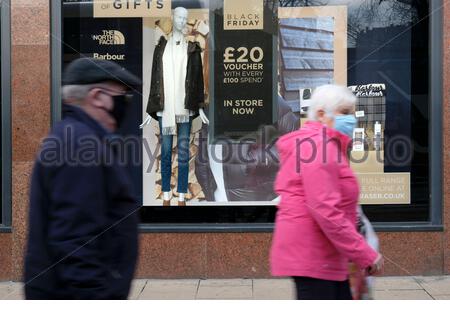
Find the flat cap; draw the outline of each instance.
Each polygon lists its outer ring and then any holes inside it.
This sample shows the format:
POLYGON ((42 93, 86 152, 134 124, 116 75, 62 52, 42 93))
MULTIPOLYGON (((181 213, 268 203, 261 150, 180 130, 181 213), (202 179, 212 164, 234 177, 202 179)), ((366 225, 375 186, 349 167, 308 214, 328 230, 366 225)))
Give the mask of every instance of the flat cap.
POLYGON ((65 70, 62 81, 62 85, 82 85, 91 84, 109 81, 115 82, 126 86, 130 88, 135 88, 142 84, 141 83, 140 79, 116 63, 111 61, 89 58, 79 58, 70 63, 65 70))

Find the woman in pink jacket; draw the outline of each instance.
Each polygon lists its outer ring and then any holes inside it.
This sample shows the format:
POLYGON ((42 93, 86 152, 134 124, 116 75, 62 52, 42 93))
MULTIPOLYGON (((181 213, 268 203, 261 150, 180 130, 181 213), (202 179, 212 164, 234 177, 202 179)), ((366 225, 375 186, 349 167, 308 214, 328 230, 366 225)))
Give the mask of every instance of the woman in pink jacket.
POLYGON ((298 130, 280 138, 277 145, 280 156, 280 168, 275 184, 275 189, 280 197, 271 252, 271 271, 274 276, 292 276, 296 285, 298 299, 352 299, 348 279, 348 263, 350 259, 362 269, 367 269, 370 274, 375 274, 381 271, 383 264, 383 258, 367 244, 356 228, 356 211, 359 195, 359 188, 357 180, 349 165, 347 154, 356 120, 354 114, 356 98, 347 88, 334 85, 326 85, 317 88, 313 94, 308 115, 309 120, 298 130))

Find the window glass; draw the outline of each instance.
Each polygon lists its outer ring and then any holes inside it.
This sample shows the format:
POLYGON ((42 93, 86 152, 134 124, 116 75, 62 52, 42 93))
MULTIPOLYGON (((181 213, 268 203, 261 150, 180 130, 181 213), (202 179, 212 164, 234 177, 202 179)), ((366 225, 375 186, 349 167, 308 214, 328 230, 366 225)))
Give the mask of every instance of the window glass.
POLYGON ((144 223, 273 223, 278 199, 273 187, 279 164, 279 157, 274 144, 279 136, 296 130, 305 123, 311 94, 321 84, 338 83, 349 87, 357 96, 357 127, 351 134, 354 141, 351 154, 352 165, 361 183, 361 202, 367 215, 374 221, 427 221, 429 217, 429 82, 429 52, 429 1, 381 0, 286 0, 274 1, 264 0, 156 1, 63 1, 63 66, 81 55, 115 61, 142 78, 143 86, 134 99, 132 111, 121 130, 126 138, 125 157, 136 191, 143 204, 141 216, 144 223), (189 208, 178 206, 179 193, 183 193, 189 208), (162 206, 166 195, 171 201, 171 207, 162 206), (176 134, 174 139, 164 139, 162 133, 176 134), (173 23, 172 16, 187 20, 173 23), (184 7, 188 11, 174 12, 176 7, 184 7), (143 131, 138 127, 144 121, 143 131))
MULTIPOLYGON (((318 59, 319 55, 315 55, 312 59, 302 59, 308 64, 304 69, 288 66, 284 77, 291 86, 299 86, 290 73, 294 73, 297 77, 307 69, 321 75, 313 78, 312 86, 332 81, 333 76, 327 73, 331 65, 336 71, 336 51, 324 35, 333 35, 328 28, 334 23, 335 29, 339 22, 340 16, 333 16, 334 21, 323 21, 331 15, 324 6, 340 9, 344 6, 346 18, 347 54, 346 71, 347 85, 352 87, 359 97, 356 110, 360 130, 354 133, 365 142, 359 146, 368 150, 369 159, 360 164, 358 152, 354 152, 355 170, 359 174, 362 190, 361 199, 367 215, 375 221, 394 221, 427 220, 429 207, 429 156, 428 141, 429 107, 428 86, 429 56, 428 1, 404 1, 398 0, 372 1, 368 0, 288 1, 280 0, 280 9, 289 12, 289 8, 308 6, 317 8, 312 15, 320 16, 316 21, 316 35, 311 38, 312 44, 306 44, 307 51, 283 45, 283 37, 294 37, 293 32, 297 33, 297 39, 305 34, 301 26, 291 26, 295 19, 280 19, 280 46, 281 59, 288 62, 295 56, 310 53, 314 45, 321 50, 321 56, 328 54, 328 58, 318 59), (377 149, 383 161, 370 162, 372 155, 377 149)), ((284 96, 294 108, 298 101, 297 94, 288 89, 284 91, 284 96)), ((342 30, 333 29, 334 37, 342 30)))

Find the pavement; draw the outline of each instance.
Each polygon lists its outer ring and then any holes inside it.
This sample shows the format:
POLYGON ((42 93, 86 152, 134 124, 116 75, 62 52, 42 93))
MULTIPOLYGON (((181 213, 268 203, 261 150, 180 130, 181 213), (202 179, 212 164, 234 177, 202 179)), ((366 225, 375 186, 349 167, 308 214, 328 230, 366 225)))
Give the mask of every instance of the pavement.
MULTIPOLYGON (((183 300, 206 299, 230 299, 241 300, 245 299, 266 300, 285 300, 294 299, 294 283, 289 279, 183 279, 171 280, 149 279, 137 279, 133 281, 129 299, 145 300, 183 300)), ((374 298, 378 300, 450 300, 450 276, 442 276, 438 277, 384 277, 376 278, 374 288, 374 298)), ((23 284, 18 282, 0 282, 0 299, 18 300, 23 298, 23 284)))

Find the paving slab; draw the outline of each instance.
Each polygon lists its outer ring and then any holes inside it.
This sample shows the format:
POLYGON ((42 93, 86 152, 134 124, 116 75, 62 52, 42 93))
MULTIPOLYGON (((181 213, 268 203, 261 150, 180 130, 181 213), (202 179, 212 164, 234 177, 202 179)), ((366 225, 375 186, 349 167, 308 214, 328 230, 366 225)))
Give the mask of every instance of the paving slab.
POLYGON ((195 279, 190 279, 188 280, 148 280, 142 292, 139 296, 139 300, 190 300, 195 299, 196 294, 199 284, 199 280, 195 279))
POLYGON ((446 276, 442 276, 444 277, 416 277, 417 282, 430 294, 433 296, 436 295, 450 295, 450 277, 446 276))
POLYGON ((383 277, 381 278, 374 278, 374 289, 377 290, 419 290, 424 289, 420 285, 414 278, 396 277, 383 277))
POLYGON ((252 286, 252 279, 206 279, 200 281, 200 287, 209 287, 220 286, 218 287, 224 286, 228 286, 232 287, 237 286, 252 286))
POLYGON ((0 285, 0 300, 22 300, 25 298, 24 295, 23 284, 18 282, 1 282, 0 285))
MULTIPOLYGON (((185 300, 198 299, 258 299, 262 300, 295 299, 295 286, 291 279, 217 279, 201 280, 197 279, 179 280, 167 280, 137 279, 132 282, 129 299, 181 299, 185 300)), ((450 276, 442 276, 438 277, 388 277, 376 278, 374 294, 374 299, 387 300, 404 300, 415 299, 419 300, 428 299, 450 300, 450 276)), ((18 282, 0 282, 0 299, 24 299, 23 284, 18 282)))
POLYGON ((433 295, 433 298, 436 300, 450 300, 450 295, 433 295))
POLYGON ((423 290, 385 290, 383 291, 374 291, 374 299, 377 300, 432 300, 432 297, 423 290))
POLYGON ((252 299, 253 295, 252 294, 252 285, 235 285, 229 286, 231 285, 204 285, 203 286, 201 282, 195 299, 219 299, 223 300, 228 299, 239 300, 248 299, 252 299))
POLYGON ((128 298, 128 299, 133 300, 134 300, 138 299, 148 281, 147 279, 136 279, 138 280, 133 280, 131 285, 130 292, 128 298))
POLYGON ((292 280, 288 279, 254 279, 253 282, 253 299, 262 300, 290 300, 295 299, 295 286, 292 280))

